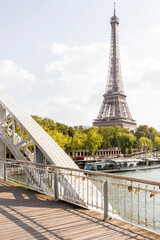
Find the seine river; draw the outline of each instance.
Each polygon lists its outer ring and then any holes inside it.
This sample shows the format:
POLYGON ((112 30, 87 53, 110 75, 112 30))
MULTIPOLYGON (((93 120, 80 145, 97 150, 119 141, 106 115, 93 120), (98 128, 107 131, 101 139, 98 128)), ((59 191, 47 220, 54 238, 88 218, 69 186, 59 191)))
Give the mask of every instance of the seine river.
MULTIPOLYGON (((147 214, 148 224, 153 224, 153 211, 155 215, 155 223, 156 227, 160 227, 160 194, 159 194, 155 196, 155 200, 150 196, 151 192, 148 192, 147 195, 147 214), (155 209, 153 209, 153 201, 155 201, 155 209)), ((115 174, 142 179, 155 181, 160 182, 160 168, 155 168, 157 169, 144 170, 130 171, 126 172, 116 173, 115 174)), ((145 221, 145 208, 144 204, 145 202, 145 198, 144 191, 140 191, 140 218, 144 223, 145 221)), ((134 218, 137 219, 137 192, 135 195, 135 189, 134 191, 133 198, 134 218)), ((128 213, 130 216, 130 197, 128 192, 127 196, 128 208, 128 213)), ((115 197, 117 200, 118 196, 118 193, 119 192, 115 193, 115 197)), ((112 196, 110 199, 110 203, 112 204, 112 196)), ((157 232, 160 232, 160 229, 156 229, 157 232)), ((152 188, 152 189, 154 188, 148 185, 148 188, 152 188)), ((121 204, 123 207, 123 202, 121 199, 121 204)), ((116 210, 118 211, 118 205, 116 210)), ((153 228, 149 228, 152 230, 153 230, 153 228)), ((122 194, 122 198, 123 200, 123 196, 122 194)), ((157 190, 159 189, 157 188, 156 188, 157 190)))
POLYGON ((117 173, 115 174, 122 175, 132 177, 139 178, 147 180, 159 181, 160 183, 160 168, 156 168, 158 169, 142 170, 132 171, 117 173))

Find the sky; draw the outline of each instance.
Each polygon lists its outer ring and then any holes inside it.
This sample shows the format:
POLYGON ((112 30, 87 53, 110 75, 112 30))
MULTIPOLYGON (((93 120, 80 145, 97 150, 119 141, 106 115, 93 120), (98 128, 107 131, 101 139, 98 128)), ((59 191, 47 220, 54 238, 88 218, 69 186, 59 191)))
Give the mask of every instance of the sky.
MULTIPOLYGON (((16 102, 29 114, 52 118, 56 122, 60 122, 70 126, 81 125, 92 126, 92 121, 97 117, 103 98, 107 82, 107 78, 109 59, 110 36, 111 32, 110 19, 113 14, 113 0, 33 0, 0 0, 0 89, 6 93, 16 102)), ((128 105, 133 118, 136 120, 138 125, 142 124, 146 124, 155 128, 160 131, 160 43, 160 0, 116 0, 116 13, 120 20, 119 29, 119 39, 122 75, 123 83, 128 105)))

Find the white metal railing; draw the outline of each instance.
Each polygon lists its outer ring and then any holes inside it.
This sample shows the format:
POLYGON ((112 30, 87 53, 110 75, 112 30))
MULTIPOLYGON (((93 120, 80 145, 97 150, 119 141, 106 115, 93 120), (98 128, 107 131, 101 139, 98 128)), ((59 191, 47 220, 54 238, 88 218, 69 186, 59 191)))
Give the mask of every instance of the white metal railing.
POLYGON ((160 183, 152 181, 134 178, 99 172, 59 167, 52 165, 36 164, 29 162, 10 159, 0 159, 0 177, 7 181, 13 182, 31 189, 54 196, 55 200, 64 200, 74 204, 89 208, 102 213, 104 216, 104 220, 108 220, 111 217, 118 217, 125 221, 138 226, 146 228, 155 232, 160 233, 160 183))

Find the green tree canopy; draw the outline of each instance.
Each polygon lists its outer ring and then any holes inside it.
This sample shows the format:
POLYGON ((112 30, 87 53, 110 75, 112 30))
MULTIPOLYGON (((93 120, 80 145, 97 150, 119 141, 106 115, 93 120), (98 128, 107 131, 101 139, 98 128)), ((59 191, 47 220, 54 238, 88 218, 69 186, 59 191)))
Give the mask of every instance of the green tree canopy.
POLYGON ((95 129, 90 129, 87 135, 87 138, 85 142, 86 149, 88 149, 90 154, 90 155, 94 155, 98 149, 99 148, 101 147, 103 141, 103 137, 102 135, 98 133, 97 129, 93 128, 95 129))
POLYGON ((65 135, 57 130, 56 128, 54 131, 50 131, 48 132, 49 134, 61 148, 65 150, 66 149, 70 147, 71 141, 70 137, 67 135, 65 135))
POLYGON ((136 140, 136 138, 133 134, 129 133, 121 132, 123 133, 119 133, 119 140, 121 151, 123 154, 129 153, 130 155, 133 151, 132 150, 134 144, 136 140))
POLYGON ((85 144, 87 137, 87 135, 86 134, 81 132, 82 131, 77 130, 74 134, 73 138, 72 136, 71 146, 71 150, 73 150, 73 151, 77 149, 85 149, 85 144))
POLYGON ((101 127, 98 129, 98 133, 102 135, 103 137, 103 141, 101 145, 101 148, 111 148, 112 146, 115 132, 114 127, 101 127))
POLYGON ((147 151, 152 149, 153 144, 151 139, 149 139, 146 137, 141 137, 139 140, 138 147, 139 145, 139 149, 147 150, 147 151))
POLYGON ((32 117, 44 130, 48 132, 48 131, 53 130, 57 127, 56 126, 53 120, 49 118, 42 118, 36 115, 32 115, 32 117))
POLYGON ((75 129, 74 131, 73 127, 69 127, 68 130, 68 135, 71 137, 73 137, 75 133, 75 129))
POLYGON ((142 137, 146 137, 148 134, 149 130, 148 125, 140 125, 137 129, 135 133, 135 137, 136 135, 137 139, 140 139, 142 137))
POLYGON ((158 152, 159 150, 160 152, 160 137, 155 137, 154 142, 154 146, 158 152))
POLYGON ((152 140, 153 144, 155 139, 159 134, 158 132, 155 128, 151 127, 148 129, 148 132, 147 137, 152 140))
POLYGON ((63 133, 64 135, 68 135, 68 133, 69 127, 67 125, 60 123, 56 122, 56 126, 59 132, 63 133))
MULTIPOLYGON (((52 119, 48 118, 42 118, 36 115, 32 115, 33 118, 64 150, 73 152, 77 149, 83 149, 88 150, 91 154, 95 154, 98 148, 110 148, 117 147, 121 148, 122 153, 131 153, 133 147, 141 149, 145 149, 147 150, 152 149, 152 145, 157 149, 159 149, 159 143, 160 133, 156 129, 152 127, 148 127, 147 125, 140 125, 133 136, 128 129, 123 129, 119 126, 111 127, 104 127, 96 128, 92 127, 87 129, 80 130, 76 130, 73 128, 61 123, 55 123, 52 119)), ((19 128, 17 125, 16 128, 17 133, 19 132, 19 128)), ((24 131, 24 139, 28 136, 24 131)))

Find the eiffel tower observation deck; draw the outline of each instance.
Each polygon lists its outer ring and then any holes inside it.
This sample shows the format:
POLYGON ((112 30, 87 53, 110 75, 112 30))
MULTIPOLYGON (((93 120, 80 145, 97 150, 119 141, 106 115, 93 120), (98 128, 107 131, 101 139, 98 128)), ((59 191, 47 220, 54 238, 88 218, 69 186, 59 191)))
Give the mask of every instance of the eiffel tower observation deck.
POLYGON ((110 23, 111 25, 111 33, 110 54, 109 65, 108 76, 108 80, 106 90, 103 96, 103 101, 99 112, 97 117, 98 118, 93 121, 93 126, 97 127, 104 126, 113 126, 118 125, 123 128, 126 128, 132 131, 135 131, 137 125, 135 119, 134 121, 132 117, 126 100, 126 94, 125 96, 122 80, 120 62, 119 42, 118 39, 118 30, 119 20, 117 16, 116 15, 115 6, 114 8, 114 14, 111 19, 110 23))

